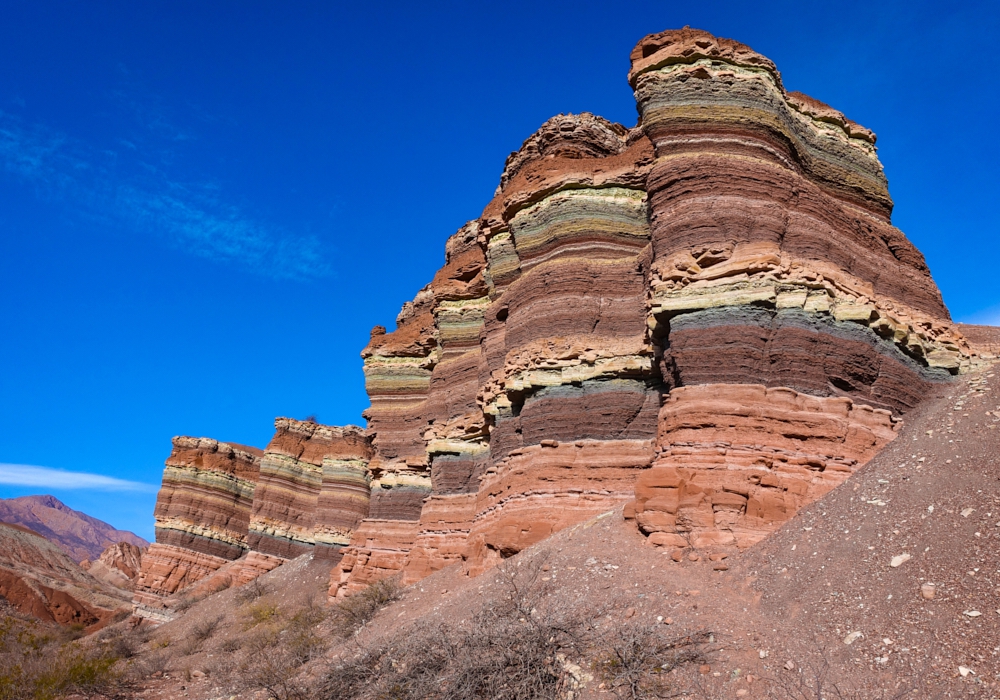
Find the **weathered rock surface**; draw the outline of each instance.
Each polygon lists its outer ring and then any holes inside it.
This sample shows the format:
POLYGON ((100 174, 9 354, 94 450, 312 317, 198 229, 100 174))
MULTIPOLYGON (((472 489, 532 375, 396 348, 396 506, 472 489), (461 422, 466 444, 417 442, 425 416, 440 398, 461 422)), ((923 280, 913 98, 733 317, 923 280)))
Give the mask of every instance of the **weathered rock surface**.
MULTIPOLYGON (((157 622, 171 620, 181 596, 195 598, 229 586, 243 584, 301 554, 315 551, 316 555, 337 560, 359 522, 369 514, 371 472, 367 466, 372 454, 369 439, 358 426, 332 427, 309 421, 277 418, 275 436, 265 450, 203 438, 177 437, 167 463, 155 513, 157 542, 145 553, 135 584, 135 614, 157 622)), ((91 566, 103 572, 98 561, 91 566)))
POLYGON ((970 366, 975 352, 951 320, 922 256, 890 221, 892 203, 871 132, 809 96, 786 92, 774 63, 740 43, 688 29, 646 36, 633 51, 630 78, 641 119, 632 130, 592 115, 560 115, 549 120, 507 160, 497 192, 481 216, 448 239, 444 269, 402 310, 392 334, 377 326, 363 355, 371 408, 366 412, 372 444, 372 506, 332 578, 331 595, 343 595, 381 576, 400 574, 407 583, 457 561, 472 575, 558 530, 623 503, 654 544, 674 547, 751 546, 808 503, 840 483, 894 438, 901 417, 921 402, 929 388, 970 366))
POLYGON ((41 535, 59 546, 77 562, 87 559, 96 560, 106 548, 119 542, 126 542, 141 548, 149 546, 148 542, 131 532, 118 530, 107 523, 70 508, 51 495, 36 495, 0 500, 0 522, 21 525, 41 535))
POLYGON ((154 513, 156 541, 143 556, 141 570, 135 582, 135 614, 161 620, 169 597, 213 573, 228 562, 240 558, 249 550, 248 531, 254 492, 259 476, 262 452, 255 448, 221 442, 207 438, 177 437, 173 439, 173 450, 168 458, 154 513))
POLYGON ((0 523, 0 596, 19 612, 47 622, 88 627, 106 620, 118 609, 127 609, 130 597, 124 592, 100 582, 85 571, 65 553, 62 547, 23 526, 0 523))
POLYGON ((334 556, 348 543, 357 524, 369 511, 370 478, 368 464, 371 454, 368 438, 361 429, 354 426, 340 428, 286 418, 278 418, 275 423, 276 433, 264 452, 261 462, 260 478, 254 498, 248 538, 250 549, 273 559, 291 559, 319 547, 322 556, 334 556))
POLYGON ((329 594, 343 596, 387 575, 410 583, 453 563, 472 576, 561 529, 621 506, 653 545, 682 549, 749 547, 847 478, 895 437, 901 420, 938 386, 997 350, 994 335, 967 326, 971 344, 950 318, 922 255, 890 221, 892 203, 872 132, 815 99, 786 91, 774 63, 740 43, 686 28, 647 36, 632 51, 630 76, 640 120, 630 129, 590 114, 559 115, 545 122, 506 162, 497 191, 480 216, 446 240, 444 266, 398 315, 394 332, 376 325, 362 354, 368 396, 367 431, 278 418, 274 438, 263 453, 232 458, 259 462, 255 478, 237 477, 230 467, 202 467, 179 455, 170 508, 158 506, 158 542, 143 559, 142 589, 172 592, 214 575, 242 554, 234 581, 247 581, 309 551, 336 560, 329 594))
POLYGON ((134 590, 134 582, 141 570, 141 561, 144 550, 127 542, 120 542, 107 548, 96 561, 85 560, 79 565, 92 576, 104 582, 124 590, 134 590))

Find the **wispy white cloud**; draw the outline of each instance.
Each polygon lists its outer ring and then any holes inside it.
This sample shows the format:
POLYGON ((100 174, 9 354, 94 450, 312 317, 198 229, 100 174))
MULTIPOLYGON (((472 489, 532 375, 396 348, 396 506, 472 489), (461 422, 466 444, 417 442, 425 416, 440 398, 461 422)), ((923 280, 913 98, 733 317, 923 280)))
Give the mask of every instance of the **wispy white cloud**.
POLYGON ((55 490, 76 490, 80 489, 106 491, 139 491, 148 492, 155 491, 159 488, 155 485, 120 479, 103 475, 83 472, 76 472, 39 466, 0 463, 0 483, 5 485, 38 487, 55 490))
POLYGON ((97 149, 41 126, 26 124, 20 119, 0 109, 0 169, 35 188, 41 199, 66 201, 79 215, 122 230, 155 236, 171 247, 195 256, 238 265, 268 277, 283 279, 313 279, 331 274, 319 239, 311 235, 295 235, 246 215, 240 208, 223 201, 218 185, 189 183, 170 177, 163 167, 142 159, 148 154, 127 139, 118 139, 119 149, 97 149))

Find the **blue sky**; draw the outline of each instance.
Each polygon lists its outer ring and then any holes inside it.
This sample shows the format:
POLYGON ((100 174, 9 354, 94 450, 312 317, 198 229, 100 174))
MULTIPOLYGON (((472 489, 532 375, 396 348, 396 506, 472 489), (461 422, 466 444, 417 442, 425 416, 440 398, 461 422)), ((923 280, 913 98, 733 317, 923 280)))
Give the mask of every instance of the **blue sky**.
POLYGON ((923 250, 955 319, 1000 323, 1000 250, 996 196, 1000 143, 994 134, 1000 86, 993 64, 1000 28, 996 3, 730 3, 598 2, 505 3, 8 2, 0 12, 0 472, 0 497, 47 492, 115 525, 152 539, 152 505, 172 435, 187 434, 265 446, 276 416, 318 416, 323 423, 359 423, 366 404, 359 353, 373 324, 392 326, 397 311, 442 265, 444 238, 481 212, 497 184, 504 159, 550 115, 588 110, 632 127, 637 116, 626 76, 629 50, 645 34, 688 24, 745 42, 777 62, 787 87, 815 96, 874 130, 896 204, 894 222, 923 250), (110 477, 130 484, 104 482, 8 466, 23 465, 110 477))

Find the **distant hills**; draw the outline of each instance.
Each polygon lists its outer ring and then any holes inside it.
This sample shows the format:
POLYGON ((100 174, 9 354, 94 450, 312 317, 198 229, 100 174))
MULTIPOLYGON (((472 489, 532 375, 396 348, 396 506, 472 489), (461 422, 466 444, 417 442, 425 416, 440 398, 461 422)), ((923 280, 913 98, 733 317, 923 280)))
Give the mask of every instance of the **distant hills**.
POLYGON ((0 500, 0 522, 18 525, 29 529, 58 545, 77 563, 85 559, 96 560, 108 546, 124 541, 142 548, 149 547, 149 542, 134 533, 117 529, 105 522, 69 507, 51 495, 37 495, 0 500))

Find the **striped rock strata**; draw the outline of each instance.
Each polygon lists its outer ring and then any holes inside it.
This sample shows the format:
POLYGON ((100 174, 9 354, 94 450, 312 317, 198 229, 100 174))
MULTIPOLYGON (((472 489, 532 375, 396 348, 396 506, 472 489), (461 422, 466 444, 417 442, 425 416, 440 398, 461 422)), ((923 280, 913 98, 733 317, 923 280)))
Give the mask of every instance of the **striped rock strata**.
POLYGON ((368 467, 371 451, 368 439, 360 428, 349 426, 341 428, 280 417, 275 422, 275 435, 263 453, 247 541, 252 551, 247 563, 250 568, 269 570, 284 561, 314 550, 321 556, 334 558, 349 541, 358 522, 369 513, 370 477, 368 467))
POLYGON ((204 438, 174 437, 172 454, 168 458, 154 513, 156 542, 143 554, 140 573, 135 581, 134 609, 137 615, 159 620, 164 617, 169 597, 207 577, 231 561, 239 559, 249 550, 248 529, 262 453, 259 449, 204 438))
POLYGON ((632 130, 589 114, 556 116, 508 158, 497 191, 481 216, 448 239, 444 268, 402 310, 392 334, 377 326, 363 355, 371 407, 365 414, 373 444, 371 515, 360 524, 331 580, 331 595, 345 595, 382 576, 399 574, 407 583, 454 562, 473 575, 561 528, 622 504, 654 544, 671 547, 746 547, 766 536, 800 508, 843 481, 895 436, 901 417, 920 402, 928 387, 968 367, 974 353, 951 320, 921 254, 890 221, 892 203, 871 132, 810 97, 786 91, 774 63, 742 44, 688 29, 647 36, 632 51, 630 79, 640 119, 632 130))
POLYGON ((279 417, 275 422, 276 434, 264 451, 203 438, 175 437, 173 451, 168 460, 156 508, 156 542, 143 557, 134 600, 136 614, 157 621, 171 619, 178 595, 194 596, 248 581, 301 554, 314 551, 317 555, 336 559, 349 542, 358 523, 369 514, 371 449, 365 432, 354 426, 339 428, 279 417))

